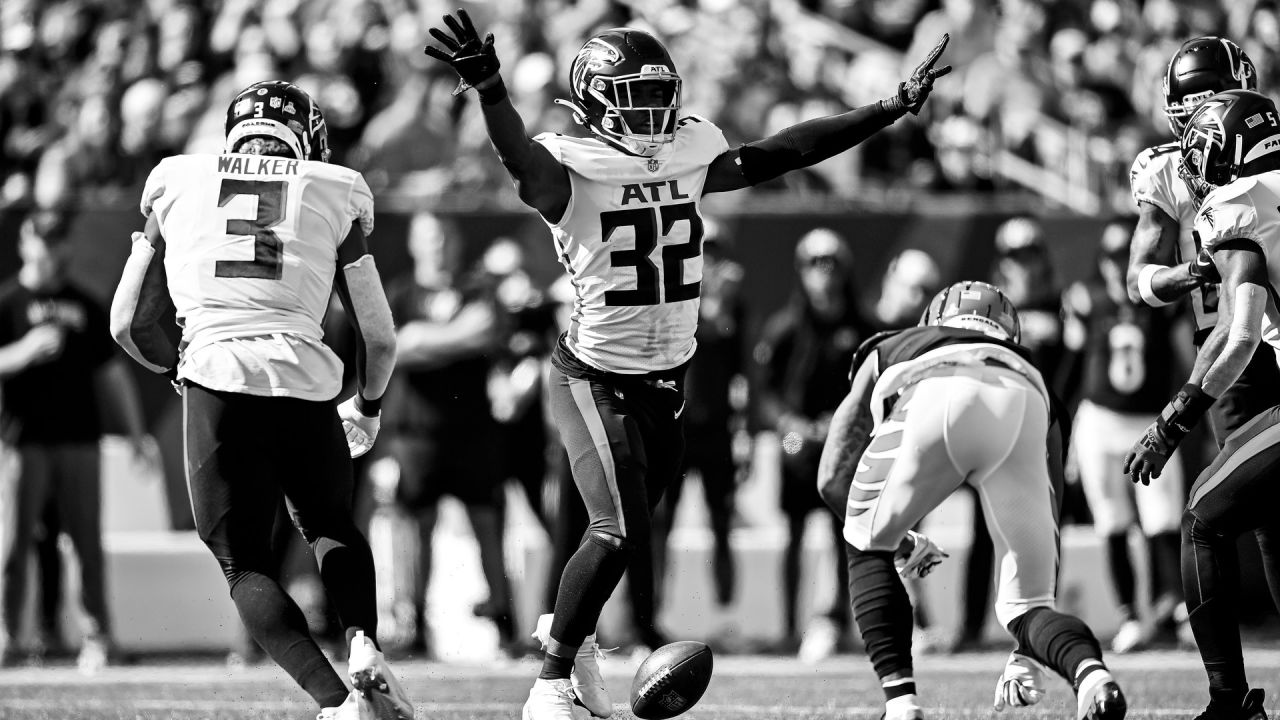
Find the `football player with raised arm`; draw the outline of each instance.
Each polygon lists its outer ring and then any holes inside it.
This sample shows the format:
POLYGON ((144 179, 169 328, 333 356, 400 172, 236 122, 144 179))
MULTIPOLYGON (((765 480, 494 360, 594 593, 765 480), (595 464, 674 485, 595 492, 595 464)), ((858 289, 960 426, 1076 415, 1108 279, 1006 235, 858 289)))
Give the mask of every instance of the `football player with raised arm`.
POLYGON ((591 521, 584 540, 565 568, 545 642, 544 664, 523 711, 524 720, 569 720, 577 707, 604 719, 614 711, 593 659, 594 631, 601 609, 627 568, 629 554, 650 548, 650 513, 680 468, 683 443, 681 423, 684 369, 694 353, 699 308, 703 226, 699 206, 703 194, 743 189, 840 154, 909 112, 918 113, 937 79, 951 68, 933 69, 946 44, 946 35, 891 98, 841 114, 803 122, 764 139, 732 149, 719 129, 703 117, 681 114, 681 76, 663 44, 649 33, 630 28, 606 29, 587 40, 569 69, 570 100, 562 101, 592 136, 570 137, 547 133, 531 138, 506 92, 492 34, 482 39, 463 10, 430 33, 443 48, 427 46, 426 54, 451 66, 461 78, 459 91, 476 88, 490 139, 522 199, 548 223, 561 261, 572 278, 576 296, 571 326, 553 351, 550 403, 591 521))
MULTIPOLYGON (((1124 470, 1134 482, 1147 483, 1160 473, 1180 441, 1233 387, 1262 347, 1264 320, 1274 326, 1280 315, 1275 299, 1280 284, 1280 115, 1270 98, 1249 90, 1232 90, 1207 98, 1188 122, 1181 138, 1180 160, 1190 175, 1211 187, 1194 219, 1194 229, 1222 280, 1217 323, 1200 350, 1189 380, 1126 456, 1124 470)), ((1228 438, 1215 460, 1195 481, 1182 520, 1182 573, 1189 619, 1209 680, 1210 703, 1197 720, 1265 720, 1263 690, 1248 688, 1242 654, 1237 615, 1238 571, 1235 561, 1235 542, 1240 534, 1274 522, 1280 495, 1280 405, 1272 405, 1246 422, 1228 438)), ((1275 556, 1263 555, 1268 575, 1276 574, 1275 556)))
MULTIPOLYGON (((909 531, 963 484, 974 487, 994 545, 999 570, 995 615, 1018 643, 995 689, 995 709, 1037 704, 1044 692, 1040 663, 1052 668, 1071 684, 1077 696, 1077 720, 1120 720, 1128 711, 1124 695, 1104 664, 1098 641, 1084 622, 1054 609, 1058 570, 1058 508, 1062 490, 1065 423, 1061 409, 1021 341, 1018 310, 998 288, 983 282, 961 281, 936 294, 916 328, 881 333, 864 342, 853 359, 850 390, 835 412, 819 467, 818 488, 830 508, 842 515, 852 606, 867 651, 886 698, 885 720, 922 720, 911 658, 912 605, 895 565, 909 531)), ((917 540, 907 563, 931 549, 917 540)))
POLYGON ((222 568, 240 616, 255 641, 319 704, 321 720, 411 720, 414 709, 377 649, 374 567, 369 545, 353 521, 353 458, 370 450, 379 426, 379 406, 395 360, 395 330, 366 236, 373 230, 373 197, 360 173, 328 162, 327 130, 321 110, 306 93, 288 82, 256 83, 237 94, 227 111, 225 152, 174 156, 161 161, 149 175, 140 204, 146 232, 137 234, 111 309, 111 330, 118 343, 141 365, 174 381, 183 398, 185 463, 197 531, 222 568), (283 493, 295 524, 313 549, 329 599, 345 629, 350 646, 348 673, 357 691, 349 690, 309 634, 306 617, 280 585, 270 546, 275 510, 283 493), (335 407, 342 384, 342 362, 321 340, 321 320, 336 289, 358 334, 356 394, 335 407), (176 349, 158 322, 165 309, 172 307, 183 332, 176 349))

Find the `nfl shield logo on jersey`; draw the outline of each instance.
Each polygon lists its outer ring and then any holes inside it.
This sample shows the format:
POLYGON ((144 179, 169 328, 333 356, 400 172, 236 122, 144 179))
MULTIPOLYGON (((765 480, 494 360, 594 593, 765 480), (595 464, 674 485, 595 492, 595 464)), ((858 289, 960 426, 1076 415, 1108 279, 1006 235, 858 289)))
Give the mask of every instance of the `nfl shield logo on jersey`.
POLYGON ((660 167, 660 162, 655 158, 649 158, 647 162, 647 170, 651 173, 655 173, 659 171, 660 167))

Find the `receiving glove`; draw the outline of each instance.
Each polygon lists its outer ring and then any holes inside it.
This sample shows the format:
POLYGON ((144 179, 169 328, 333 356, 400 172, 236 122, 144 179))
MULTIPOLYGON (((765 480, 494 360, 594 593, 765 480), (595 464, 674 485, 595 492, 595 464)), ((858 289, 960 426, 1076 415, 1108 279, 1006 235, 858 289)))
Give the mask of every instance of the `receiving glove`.
POLYGON ((916 67, 911 76, 899 84, 897 96, 887 101, 892 106, 900 107, 916 116, 930 94, 935 80, 949 73, 952 69, 950 65, 935 70, 933 67, 949 42, 949 34, 944 34, 924 60, 916 67))
POLYGON ((1202 248, 1195 259, 1188 263, 1190 276, 1197 281, 1197 285, 1215 284, 1221 282, 1221 277, 1214 263, 1211 255, 1207 248, 1202 248))
POLYGON ((925 535, 909 530, 907 534, 913 545, 911 552, 905 555, 895 554, 894 563, 899 575, 904 578, 922 578, 926 576, 949 555, 925 535))
POLYGON ((450 66, 460 76, 460 82, 453 94, 457 95, 472 87, 481 88, 482 102, 490 96, 489 90, 497 88, 483 87, 486 82, 497 75, 500 65, 494 46, 494 36, 489 32, 482 42, 466 10, 458 9, 456 19, 448 14, 442 19, 454 37, 438 28, 432 28, 428 31, 448 52, 430 45, 424 48, 425 54, 450 66))
POLYGON ((366 415, 357 407, 355 395, 339 405, 337 409, 342 422, 351 458, 357 458, 365 454, 372 448, 380 428, 380 412, 370 416, 366 415))
POLYGON ((1037 704, 1043 697, 1045 692, 1043 684, 1043 669, 1039 663, 1025 655, 1015 652, 1010 655, 1003 673, 999 679, 995 688, 994 707, 995 711, 1001 711, 1006 707, 1024 707, 1037 704))

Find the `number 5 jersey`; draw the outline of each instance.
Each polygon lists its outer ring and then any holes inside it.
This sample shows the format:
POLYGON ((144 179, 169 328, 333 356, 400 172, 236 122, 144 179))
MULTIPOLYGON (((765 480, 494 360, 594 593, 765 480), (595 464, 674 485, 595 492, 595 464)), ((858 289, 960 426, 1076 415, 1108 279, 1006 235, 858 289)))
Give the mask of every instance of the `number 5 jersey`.
POLYGON ((701 248, 703 229, 699 208, 709 165, 729 148, 722 132, 711 122, 693 115, 680 119, 674 142, 664 145, 653 158, 629 155, 596 138, 580 138, 544 133, 535 138, 567 169, 573 191, 563 217, 557 222, 548 221, 560 260, 572 279, 575 290, 574 311, 563 342, 579 360, 601 371, 623 374, 639 374, 675 368, 690 359, 694 352, 703 262, 701 248))
POLYGON ((155 212, 166 246, 164 266, 182 335, 179 376, 214 390, 315 400, 332 400, 341 389, 342 363, 322 342, 321 324, 332 293, 339 247, 357 220, 367 236, 373 229, 373 197, 362 176, 354 170, 326 163, 260 155, 177 155, 161 161, 148 177, 140 204, 144 217, 155 212))

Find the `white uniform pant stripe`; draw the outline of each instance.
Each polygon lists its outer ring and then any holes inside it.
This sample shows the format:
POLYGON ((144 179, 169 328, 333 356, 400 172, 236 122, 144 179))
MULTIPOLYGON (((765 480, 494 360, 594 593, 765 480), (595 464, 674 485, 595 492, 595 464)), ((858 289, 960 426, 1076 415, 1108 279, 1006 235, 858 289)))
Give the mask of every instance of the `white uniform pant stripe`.
POLYGON ((574 378, 567 378, 568 386, 575 403, 598 453, 608 489, 614 504, 620 532, 625 539, 627 534, 626 521, 619 489, 616 469, 608 435, 593 396, 590 381, 574 378))
POLYGON ((1189 502, 1189 507, 1194 508, 1200 500, 1219 485, 1230 475, 1243 464, 1264 450, 1280 442, 1280 425, 1273 425, 1266 428, 1240 446, 1220 468, 1210 477, 1196 488, 1189 502))

